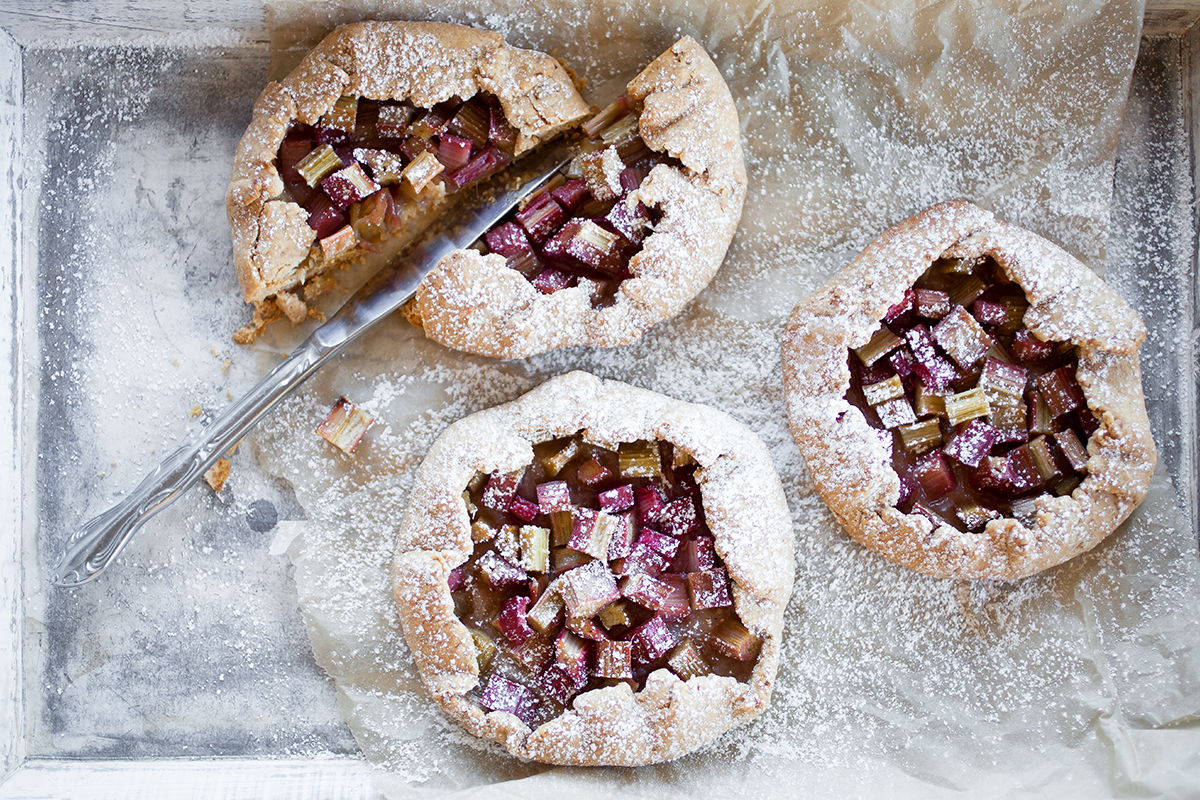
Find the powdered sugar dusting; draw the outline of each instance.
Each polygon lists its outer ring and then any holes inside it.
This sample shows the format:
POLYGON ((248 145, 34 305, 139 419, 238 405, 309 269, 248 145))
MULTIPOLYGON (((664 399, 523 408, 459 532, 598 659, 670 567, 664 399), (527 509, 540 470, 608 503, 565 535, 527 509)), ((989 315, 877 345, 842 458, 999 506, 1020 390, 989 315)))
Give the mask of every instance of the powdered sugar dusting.
MULTIPOLYGON (((494 26, 515 44, 557 52, 588 78, 587 97, 598 102, 684 32, 711 51, 737 97, 751 173, 747 212, 725 265, 701 299, 632 348, 600 352, 574 350, 507 364, 455 355, 392 319, 324 372, 234 459, 234 472, 221 498, 196 490, 151 522, 108 575, 75 593, 47 589, 44 570, 72 525, 102 509, 178 442, 192 405, 215 410, 243 391, 297 342, 295 332, 237 350, 224 338, 244 312, 230 268, 221 202, 231 154, 267 72, 267 53, 133 47, 26 53, 26 230, 34 230, 23 262, 41 281, 27 308, 38 377, 26 421, 37 429, 40 530, 27 541, 26 644, 31 702, 30 752, 53 757, 285 756, 328 759, 361 752, 392 769, 388 792, 488 792, 494 782, 531 778, 513 790, 611 792, 632 780, 661 796, 762 796, 784 784, 798 794, 928 796, 931 784, 1017 794, 1037 785, 1062 794, 1165 794, 1194 782, 1197 649, 1191 633, 1198 578, 1193 546, 1169 483, 1161 474, 1134 519, 1101 549, 1049 574, 1016 584, 956 584, 923 578, 890 565, 846 539, 817 498, 785 425, 777 340, 789 308, 889 224, 934 201, 975 190, 944 176, 956 151, 887 142, 919 131, 895 124, 908 108, 877 103, 867 89, 915 62, 876 63, 862 47, 887 25, 862 5, 842 14, 737 8, 723 15, 683 2, 649 8, 592 4, 576 15, 503 3, 422 9, 447 20, 494 26), (517 396, 553 374, 576 368, 722 408, 764 438, 783 479, 795 525, 797 588, 786 619, 783 664, 771 707, 760 719, 682 761, 637 771, 548 771, 518 762, 443 720, 417 683, 385 595, 391 540, 417 463, 442 427, 467 413, 517 396), (311 430, 343 392, 380 420, 351 459, 328 447, 311 430), (263 503, 305 530, 296 543, 329 573, 293 583, 255 515, 263 503), (337 693, 310 657, 296 594, 303 592, 318 656, 342 682, 337 693), (850 107, 860 100, 872 144, 851 160, 838 137, 860 135, 850 107)), ((1011 184, 997 156, 986 173, 1007 193, 997 212, 1086 256, 1106 231, 1108 154, 1136 36, 1132 3, 1047 12, 1016 38, 990 40, 989 49, 1087 63, 1063 74, 1051 130, 1016 158, 1011 184), (1073 150, 1056 151, 1059 131, 1073 150)), ((1172 306, 1191 273, 1187 192, 1156 195, 1153 216, 1127 220, 1107 278, 1124 296, 1170 297, 1138 306, 1152 328, 1143 354, 1169 355, 1187 344, 1189 309, 1172 306)), ((1164 453, 1181 430, 1166 399, 1180 394, 1176 372, 1144 359, 1152 416, 1164 453)), ((1184 140, 1175 133, 1172 148, 1124 153, 1125 206, 1136 206, 1184 140)), ((927 30, 944 21, 963 45, 994 27, 1022 28, 993 9, 974 27, 966 11, 935 8, 927 30)), ((923 64, 931 88, 952 58, 923 64)), ((1033 57, 996 55, 1014 69, 1033 57)))

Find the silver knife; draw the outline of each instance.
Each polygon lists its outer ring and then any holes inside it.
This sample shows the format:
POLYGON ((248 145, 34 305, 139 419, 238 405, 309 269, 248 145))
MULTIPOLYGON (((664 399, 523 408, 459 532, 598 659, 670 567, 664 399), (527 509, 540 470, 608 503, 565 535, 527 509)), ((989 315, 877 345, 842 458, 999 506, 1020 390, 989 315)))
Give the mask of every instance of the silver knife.
POLYGON ((506 176, 528 176, 516 187, 500 191, 480 206, 459 205, 445 223, 423 238, 417 246, 389 264, 365 284, 334 315, 252 389, 213 420, 200 440, 178 449, 141 482, 123 501, 76 529, 66 543, 63 554, 54 571, 57 586, 76 587, 97 577, 119 554, 140 526, 200 480, 206 471, 291 392, 340 351, 412 297, 423 278, 451 251, 469 246, 529 195, 538 190, 570 160, 568 142, 560 141, 544 147, 506 172, 506 176))

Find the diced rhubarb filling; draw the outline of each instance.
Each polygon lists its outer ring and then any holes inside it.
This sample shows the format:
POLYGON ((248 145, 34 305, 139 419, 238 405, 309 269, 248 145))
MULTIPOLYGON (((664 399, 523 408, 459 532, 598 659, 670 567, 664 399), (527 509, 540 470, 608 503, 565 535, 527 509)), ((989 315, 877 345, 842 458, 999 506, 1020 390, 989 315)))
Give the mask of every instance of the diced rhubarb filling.
POLYGON ((473 555, 450 574, 449 586, 457 614, 472 633, 481 670, 480 686, 474 696, 485 709, 513 713, 533 727, 559 715, 579 693, 625 681, 639 691, 652 670, 665 668, 685 679, 711 673, 749 680, 761 641, 741 623, 734 610, 729 578, 704 515, 694 464, 666 442, 638 441, 610 451, 573 437, 536 444, 534 462, 523 470, 507 474, 476 475, 462 496, 472 523, 473 555))
POLYGON ((888 313, 867 344, 850 352, 851 385, 847 397, 879 432, 902 484, 897 508, 964 531, 981 532, 990 519, 1026 512, 1038 495, 1071 493, 1087 474, 1087 442, 1097 425, 1075 376, 1077 353, 1069 343, 1041 341, 1022 324, 1027 301, 1021 288, 1007 279, 994 259, 985 257, 975 262, 939 258, 888 313))
POLYGON ((368 249, 399 224, 395 210, 404 204, 415 202, 436 183, 449 193, 470 186, 498 171, 512 160, 517 134, 505 118, 498 100, 491 95, 478 95, 464 102, 453 99, 429 109, 415 107, 406 101, 379 100, 344 95, 316 125, 292 124, 279 148, 275 161, 288 197, 309 211, 309 225, 316 231, 325 259, 359 248, 368 249), (346 240, 353 245, 333 250, 327 244, 346 240))
POLYGON ((580 146, 580 153, 564 176, 556 176, 542 191, 490 231, 483 239, 487 251, 505 257, 509 267, 518 271, 545 295, 590 279, 598 285, 591 297, 593 306, 602 307, 612 303, 620 283, 630 277, 629 263, 657 221, 657 214, 631 196, 654 165, 672 160, 647 148, 637 132, 638 111, 624 95, 581 127, 587 137, 580 146))

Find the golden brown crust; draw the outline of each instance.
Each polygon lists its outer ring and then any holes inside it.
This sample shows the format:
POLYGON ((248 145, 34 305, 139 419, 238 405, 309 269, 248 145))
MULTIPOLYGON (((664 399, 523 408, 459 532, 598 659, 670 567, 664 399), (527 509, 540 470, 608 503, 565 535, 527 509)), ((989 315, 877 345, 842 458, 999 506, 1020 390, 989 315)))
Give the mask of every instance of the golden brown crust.
POLYGON ((592 307, 593 281, 581 280, 579 285, 544 295, 499 259, 464 250, 444 259, 419 288, 409 319, 423 326, 427 337, 458 350, 501 358, 517 358, 568 346, 612 347, 632 343, 656 323, 676 315, 715 276, 739 222, 747 184, 737 114, 730 92, 712 60, 695 41, 685 36, 644 69, 627 87, 630 97, 644 105, 638 129, 647 146, 681 161, 685 169, 659 164, 627 201, 658 209, 663 217, 628 267, 633 276, 620 284, 613 304, 603 308, 592 307))
POLYGON ((1157 458, 1143 399, 1137 350, 1147 333, 1136 313, 1084 265, 1057 246, 1025 230, 1000 221, 970 203, 955 201, 938 204, 888 230, 793 311, 783 338, 783 365, 790 425, 821 496, 852 537, 898 564, 936 577, 1013 580, 1041 571, 1093 548, 1111 533, 1145 497, 1157 458), (1087 477, 1070 496, 1040 498, 1032 527, 1010 518, 991 521, 980 534, 964 533, 893 508, 899 496, 899 479, 863 414, 845 399, 850 379, 846 352, 867 342, 886 312, 939 255, 947 252, 966 259, 988 254, 1024 289, 1030 304, 1024 323, 1039 339, 1073 342, 1079 350, 1077 378, 1101 426, 1088 443, 1087 477))
POLYGON ((576 371, 551 380, 516 401, 474 414, 450 426, 435 442, 417 474, 398 539, 394 570, 394 590, 405 634, 427 688, 444 710, 476 735, 497 740, 515 755, 548 763, 586 765, 640 765, 673 759, 711 741, 734 725, 754 718, 766 708, 777 669, 784 611, 791 593, 793 569, 790 514, 768 450, 749 429, 720 412, 576 371), (532 443, 579 433, 594 443, 611 447, 640 439, 667 439, 694 458, 707 521, 730 576, 735 608, 745 625, 764 641, 749 683, 712 675, 683 682, 665 669, 651 673, 644 689, 636 694, 624 685, 589 692, 575 698, 573 709, 532 731, 510 713, 485 711, 465 694, 479 683, 475 651, 466 627, 455 617, 447 580, 451 568, 465 562, 473 550, 469 519, 460 493, 474 474, 513 470, 533 461, 532 443))
POLYGON ((315 233, 307 224, 307 214, 300 206, 280 198, 284 186, 273 162, 291 121, 315 124, 344 93, 375 99, 407 99, 425 108, 455 96, 464 99, 485 91, 499 98, 507 119, 518 129, 517 155, 556 135, 587 115, 588 110, 565 69, 548 55, 507 46, 500 34, 451 24, 420 22, 363 22, 340 27, 320 42, 284 80, 269 84, 256 102, 251 122, 237 148, 226 203, 232 233, 235 268, 247 302, 260 306, 278 293, 301 285, 310 275, 301 266, 315 240, 315 233))

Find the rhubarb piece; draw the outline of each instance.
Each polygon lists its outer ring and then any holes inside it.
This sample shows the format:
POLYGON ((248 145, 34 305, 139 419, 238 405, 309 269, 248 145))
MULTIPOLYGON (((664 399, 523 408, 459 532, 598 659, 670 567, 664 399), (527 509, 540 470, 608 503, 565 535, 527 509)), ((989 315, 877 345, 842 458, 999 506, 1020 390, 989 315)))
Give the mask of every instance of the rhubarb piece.
POLYGON ((1072 494, 1077 487, 1082 484, 1082 478, 1076 474, 1071 474, 1063 477, 1053 485, 1053 490, 1056 496, 1064 496, 1072 494))
POLYGON ((602 134, 617 121, 627 115, 631 107, 628 96, 623 94, 590 119, 582 124, 581 129, 589 138, 596 138, 602 134))
POLYGON ((901 339, 885 326, 881 326, 873 335, 867 344, 854 350, 862 363, 869 366, 873 364, 879 359, 899 347, 902 343, 901 339))
POLYGON ((879 417, 882 426, 887 429, 892 429, 915 422, 916 416, 912 407, 904 397, 882 403, 874 408, 879 417))
MULTIPOLYGON (((639 521, 644 525, 655 524, 665 504, 665 498, 661 490, 657 486, 649 485, 642 487, 635 488, 634 492, 639 521)), ((655 464, 660 463, 655 460, 655 464)))
POLYGON ((564 574, 561 592, 569 617, 591 617, 607 604, 619 598, 620 594, 612 574, 603 561, 593 561, 564 574))
POLYGON ((480 505, 498 512, 506 512, 516 496, 517 489, 520 482, 520 475, 513 473, 504 474, 494 473, 489 478, 481 496, 480 505))
POLYGON ((1053 432, 1053 416, 1046 399, 1040 391, 1031 392, 1030 400, 1029 429, 1030 434, 1047 434, 1053 432))
POLYGON ((510 713, 526 724, 530 722, 536 707, 536 698, 528 688, 495 674, 491 674, 480 699, 480 704, 489 711, 510 713))
POLYGON ((646 547, 660 554, 668 561, 674 558, 680 546, 680 539, 649 529, 643 529, 639 535, 636 543, 646 547))
POLYGON ((515 219, 526 231, 531 241, 539 245, 545 242, 556 231, 563 225, 567 217, 565 210, 555 201, 549 192, 543 192, 528 203, 525 208, 515 214, 515 219))
POLYGON ((1034 464, 1042 484, 1051 482, 1062 476, 1062 472, 1058 466, 1050 442, 1046 436, 1038 436, 1025 445, 1033 457, 1034 464))
POLYGON ((523 585, 528 579, 528 574, 521 568, 509 562, 497 553, 493 551, 487 551, 477 561, 476 568, 478 572, 492 589, 501 589, 517 585, 523 585))
POLYGON ((543 591, 527 614, 527 621, 530 627, 539 633, 546 634, 551 633, 558 625, 565 608, 565 605, 556 587, 552 589, 548 587, 543 591))
POLYGON ((918 417, 939 416, 946 417, 945 402, 945 392, 927 389, 923 384, 918 383, 915 389, 913 408, 918 417))
POLYGON ((672 621, 684 620, 689 617, 691 610, 690 596, 685 575, 674 573, 666 573, 658 576, 657 580, 668 587, 668 592, 659 602, 658 608, 654 610, 665 619, 672 621))
POLYGON ((509 158, 503 153, 493 146, 488 146, 474 156, 466 165, 454 172, 446 179, 450 187, 457 190, 481 181, 495 174, 509 163, 509 158))
POLYGON ((742 661, 752 659, 760 644, 760 640, 755 636, 737 619, 729 616, 713 632, 710 642, 714 650, 727 657, 742 661))
POLYGON ((627 510, 634 506, 634 488, 630 483, 602 492, 598 496, 598 502, 601 510, 613 514, 627 510))
POLYGON ((962 307, 971 305, 985 290, 986 286, 980 277, 973 275, 968 275, 948 290, 951 302, 956 305, 962 307))
POLYGON ((642 202, 634 202, 632 197, 618 200, 604 216, 603 222, 615 232, 621 235, 628 244, 640 246, 652 224, 652 218, 649 210, 642 202))
MULTIPOLYGON (((532 252, 532 246, 524 229, 513 222, 507 222, 487 232, 485 240, 490 250, 507 258, 514 256, 525 255, 532 252)), ((571 455, 559 465, 555 472, 562 468, 578 450, 578 443, 572 440, 570 444, 574 449, 571 455)))
MULTIPOLYGON (((543 457, 540 462, 547 472, 549 477, 555 477, 580 451, 579 441, 572 439, 551 454, 543 457)), ((519 231, 521 236, 524 237, 524 232, 514 226, 512 227, 519 231)))
POLYGON ((319 125, 324 128, 336 130, 348 135, 355 131, 358 108, 358 96, 344 95, 337 99, 329 112, 322 116, 319 125))
POLYGON ((884 402, 904 398, 904 387, 900 377, 894 376, 886 380, 863 386, 864 394, 869 405, 876 406, 884 402))
POLYGON ((921 456, 942 444, 941 428, 936 418, 917 422, 897 428, 904 448, 913 457, 921 456))
POLYGON ((1021 404, 1027 382, 1027 370, 1019 366, 1005 363, 989 356, 985 361, 980 376, 979 385, 983 390, 990 406, 1015 406, 1021 404))
POLYGON ((1001 514, 996 510, 983 507, 975 503, 967 501, 956 508, 955 513, 968 531, 978 531, 983 529, 989 521, 1000 518, 1001 514))
POLYGON ((902 347, 888 354, 887 361, 888 366, 902 379, 907 379, 914 374, 915 361, 911 354, 906 347, 902 347))
POLYGON ((439 175, 444 171, 445 167, 434 154, 426 151, 419 154, 403 169, 401 187, 411 192, 414 197, 419 194, 439 175))
POLYGON ((465 567, 461 565, 452 570, 449 574, 447 580, 448 587, 452 593, 459 590, 466 583, 467 572, 465 567))
POLYGON ((551 190, 552 197, 567 211, 574 214, 588 198, 589 194, 586 182, 580 179, 572 179, 551 190))
POLYGON ((588 219, 569 221, 544 244, 543 251, 548 258, 570 259, 580 266, 604 273, 615 274, 620 270, 621 264, 619 259, 620 249, 618 236, 588 219))
POLYGON ((436 154, 437 158, 449 172, 454 172, 465 166, 470 160, 473 148, 473 144, 470 139, 447 133, 440 137, 436 154))
POLYGON ((490 668, 498 649, 490 637, 483 633, 477 630, 471 630, 471 636, 475 649, 478 668, 480 674, 485 674, 490 668))
POLYGON ((588 680, 588 662, 594 645, 566 629, 560 631, 555 640, 555 656, 556 662, 571 677, 577 686, 583 686, 588 680))
POLYGON ((344 396, 339 399, 316 429, 316 433, 347 454, 352 453, 374 421, 373 417, 360 410, 344 396))
POLYGON ((1085 472, 1089 457, 1086 449, 1072 430, 1067 429, 1054 434, 1054 440, 1072 468, 1077 472, 1085 472))
POLYGON ((596 650, 595 667, 591 674, 601 678, 620 679, 632 678, 632 644, 613 640, 596 642, 596 650))
POLYGON ((594 486, 605 482, 612 477, 611 471, 593 456, 579 466, 577 474, 580 481, 589 486, 594 486))
POLYGON ((549 541, 550 531, 543 527, 527 525, 520 528, 520 540, 521 566, 528 571, 545 573, 549 571, 549 541))
POLYGON ((971 304, 970 313, 981 325, 1001 326, 1008 320, 1008 309, 1003 303, 980 299, 971 304))
POLYGON ((320 185, 323 179, 343 167, 342 161, 332 147, 327 144, 322 144, 313 150, 296 165, 296 170, 305 181, 309 187, 315 188, 320 185))
POLYGON ((1074 410, 1085 404, 1083 392, 1076 381, 1073 368, 1065 366, 1040 376, 1035 382, 1038 388, 1040 397, 1044 398, 1052 417, 1057 418, 1074 410))
POLYGON ((331 261, 344 254, 353 250, 359 241, 359 237, 353 227, 346 225, 330 235, 319 239, 319 244, 323 257, 327 261, 331 261))
POLYGON ((363 239, 374 242, 382 239, 388 231, 388 217, 394 212, 391 193, 387 191, 378 191, 360 202, 350 205, 350 224, 358 235, 363 239))
POLYGON ((597 559, 606 559, 608 551, 609 542, 617 524, 616 518, 606 513, 586 508, 578 508, 573 513, 574 525, 567 546, 574 550, 586 553, 597 559))
POLYGON ((551 556, 552 569, 557 575, 587 564, 594 560, 588 554, 579 552, 566 547, 552 549, 551 556))
POLYGON ((957 376, 957 372, 953 366, 936 352, 932 335, 924 325, 917 325, 906 331, 904 335, 914 359, 913 371, 924 385, 935 390, 944 390, 957 376))
POLYGON ((1027 330, 1021 330, 1016 333, 1010 347, 1013 356, 1023 363, 1033 363, 1042 361, 1048 358, 1053 352, 1054 343, 1040 340, 1027 330))
POLYGON ((570 275, 557 269, 547 267, 541 270, 532 281, 532 285, 542 294, 550 294, 570 286, 572 279, 570 275))
POLYGON ((991 412, 988 418, 997 433, 996 444, 1018 443, 1028 441, 1028 434, 1026 408, 1022 405, 992 407, 991 412))
POLYGON ((1007 454, 1008 470, 1011 477, 1013 494, 1022 494, 1042 486, 1043 481, 1040 474, 1035 457, 1028 444, 1013 449, 1007 454))
POLYGON ((619 470, 622 476, 628 478, 652 478, 661 476, 661 459, 656 444, 643 441, 619 445, 619 470))
POLYGON ((363 199, 379 190, 381 186, 365 174, 361 166, 356 162, 349 166, 330 174, 321 181, 321 187, 334 203, 335 207, 344 210, 352 203, 363 199))
POLYGON ((509 513, 522 522, 529 523, 535 519, 539 512, 539 506, 531 501, 518 495, 513 498, 509 507, 509 513))
POLYGON ((578 616, 567 616, 565 625, 570 631, 583 638, 595 642, 608 640, 610 638, 604 630, 595 622, 593 618, 578 616))
POLYGON ((657 611, 671 592, 671 587, 666 583, 643 573, 621 577, 619 588, 622 596, 650 610, 657 611))
POLYGON ((627 628, 633 624, 632 606, 627 600, 619 600, 602 608, 597 616, 604 628, 610 632, 627 628))
POLYGON ((417 113, 416 109, 409 105, 380 105, 375 126, 377 135, 382 138, 398 138, 408 131, 409 125, 417 113))
POLYGON ((987 353, 992 344, 992 340, 974 318, 961 305, 957 305, 932 329, 932 335, 935 341, 960 367, 971 368, 987 353))
POLYGON ((607 560, 623 559, 629 555, 635 540, 640 531, 634 512, 626 512, 615 516, 618 524, 615 528, 610 539, 607 560))
MULTIPOLYGON (((464 137, 476 146, 484 146, 488 141, 491 116, 489 111, 472 100, 463 104, 449 121, 447 128, 451 133, 460 137, 464 137)), ((443 141, 448 137, 442 136, 443 141)))
POLYGON ((552 544, 556 547, 565 547, 568 543, 574 528, 574 517, 570 510, 551 513, 552 544))
POLYGON ((909 288, 905 292, 900 301, 890 307, 883 317, 883 323, 892 323, 910 311, 914 310, 915 294, 913 289, 909 288))
POLYGON ((332 201, 322 192, 316 192, 310 199, 307 206, 309 213, 307 222, 316 232, 317 238, 322 239, 331 236, 343 227, 345 220, 345 215, 335 207, 332 201))
MULTIPOLYGON (((684 497, 666 504, 659 513, 656 520, 663 533, 670 537, 682 538, 696 530, 699 524, 699 518, 695 504, 691 498, 684 497)), ((669 558, 674 555, 674 548, 669 552, 654 543, 650 545, 669 558)), ((677 541, 669 545, 673 548, 679 546, 677 541)))
POLYGON ((955 488, 956 480, 941 450, 933 450, 918 460, 913 466, 913 476, 927 497, 932 500, 942 497, 955 488))
POLYGON ((943 450, 950 457, 969 467, 976 467, 987 454, 995 443, 998 436, 997 431, 990 425, 981 419, 975 419, 958 431, 943 450))
POLYGON ((682 680, 686 681, 696 677, 711 674, 711 669, 691 640, 685 637, 667 656, 667 667, 682 680))
POLYGON ((962 392, 945 396, 945 405, 947 417, 951 425, 958 425, 969 420, 986 416, 990 413, 990 408, 984 391, 978 387, 962 392))
POLYGON ((525 644, 534 634, 533 629, 529 626, 526 615, 530 598, 521 596, 513 596, 506 601, 497 619, 497 627, 508 641, 516 645, 525 644))
POLYGON ((951 312, 951 305, 949 297, 945 292, 925 289, 916 289, 913 308, 915 313, 921 317, 932 320, 940 320, 951 312))
POLYGON ((306 182, 305 177, 299 172, 298 166, 309 154, 313 148, 313 139, 294 137, 289 135, 280 146, 277 158, 277 167, 281 177, 286 185, 296 184, 306 182))
POLYGON ((560 705, 566 706, 574 695, 578 693, 578 686, 574 680, 561 665, 552 664, 538 677, 537 688, 542 695, 549 698, 560 705))
POLYGON ((678 641, 669 629, 662 617, 655 616, 630 633, 626 639, 632 646, 631 654, 633 661, 640 663, 652 663, 663 657, 677 645, 678 641))
POLYGON ((689 594, 692 607, 697 610, 724 607, 732 604, 729 592, 727 576, 725 570, 719 568, 700 572, 689 573, 686 577, 689 594))
POLYGON ((547 514, 563 511, 571 511, 573 507, 568 482, 561 480, 556 480, 538 484, 536 489, 540 513, 547 514))
POLYGON ((677 571, 685 573, 706 571, 714 568, 716 564, 714 542, 711 537, 698 537, 684 542, 679 549, 676 560, 677 571))

